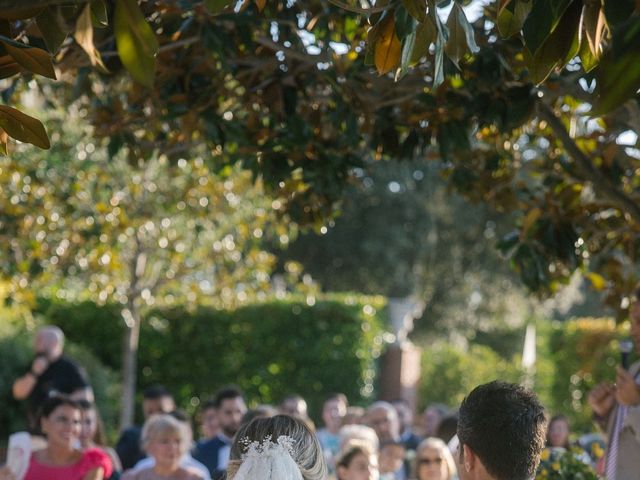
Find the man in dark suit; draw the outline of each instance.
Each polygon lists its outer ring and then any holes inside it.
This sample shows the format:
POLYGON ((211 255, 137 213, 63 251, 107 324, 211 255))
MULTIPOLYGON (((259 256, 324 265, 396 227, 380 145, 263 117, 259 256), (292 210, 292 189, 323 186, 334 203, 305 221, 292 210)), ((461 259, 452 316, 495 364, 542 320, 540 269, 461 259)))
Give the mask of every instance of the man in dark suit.
POLYGON ((234 387, 226 387, 216 395, 214 402, 221 432, 212 439, 198 442, 192 454, 194 458, 204 464, 209 470, 213 479, 218 480, 224 478, 229 459, 231 444, 235 435, 241 426, 242 419, 247 411, 246 404, 242 392, 234 387))

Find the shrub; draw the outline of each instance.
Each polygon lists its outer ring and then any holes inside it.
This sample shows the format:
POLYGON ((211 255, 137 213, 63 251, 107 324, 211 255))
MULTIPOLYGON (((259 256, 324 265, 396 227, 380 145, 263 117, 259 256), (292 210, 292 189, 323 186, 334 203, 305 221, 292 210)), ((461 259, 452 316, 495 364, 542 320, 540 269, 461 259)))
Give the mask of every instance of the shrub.
MULTIPOLYGON (((367 402, 374 397, 375 363, 382 347, 382 314, 385 306, 383 298, 344 294, 321 297, 312 302, 298 297, 249 305, 230 311, 201 307, 193 312, 181 307, 152 311, 145 319, 141 331, 138 365, 138 391, 153 383, 162 383, 174 393, 179 404, 193 413, 200 401, 212 396, 221 386, 232 383, 243 389, 251 403, 277 403, 286 395, 293 392, 303 395, 307 399, 311 413, 319 413, 325 394, 334 391, 343 391, 354 404, 367 402)), ((112 306, 100 307, 90 303, 69 304, 43 299, 39 305, 41 313, 64 330, 69 338, 84 345, 110 367, 119 368, 123 325, 116 308, 112 306)))

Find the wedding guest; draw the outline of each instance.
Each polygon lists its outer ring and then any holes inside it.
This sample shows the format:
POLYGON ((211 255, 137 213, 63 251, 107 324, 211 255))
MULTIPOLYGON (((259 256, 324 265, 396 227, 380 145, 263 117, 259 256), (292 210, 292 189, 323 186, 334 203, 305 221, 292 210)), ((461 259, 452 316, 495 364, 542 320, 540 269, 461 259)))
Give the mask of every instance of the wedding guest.
POLYGON ((229 459, 229 455, 233 439, 242 424, 243 417, 248 412, 242 391, 234 387, 227 387, 219 391, 215 398, 215 405, 221 432, 213 439, 197 442, 192 456, 207 467, 211 476, 215 480, 223 478, 229 459))
POLYGON ((231 449, 227 475, 227 480, 299 480, 325 480, 327 476, 327 469, 323 456, 323 452, 315 434, 310 430, 304 421, 287 415, 277 415, 269 418, 257 418, 240 428, 236 435, 231 449))
POLYGON ((435 403, 427 406, 423 414, 423 418, 424 438, 437 436, 438 427, 441 421, 448 413, 448 408, 444 405, 435 403))
POLYGON ((297 394, 292 394, 285 397, 280 404, 279 409, 280 413, 296 417, 305 420, 309 420, 308 414, 308 410, 307 403, 303 397, 297 394))
MULTIPOLYGON (((45 434, 47 441, 46 448, 33 452, 30 457, 29 464, 24 480, 102 480, 111 476, 112 472, 112 465, 108 455, 98 448, 91 448, 84 450, 77 448, 81 426, 81 412, 76 402, 65 397, 56 396, 48 399, 43 403, 40 421, 41 431, 45 434)), ((0 480, 15 480, 15 476, 7 466, 0 469, 0 480)))
POLYGON ((413 431, 413 424, 414 420, 413 411, 409 403, 403 399, 398 399, 392 402, 392 403, 398 414, 400 426, 400 438, 406 449, 415 451, 422 438, 413 431))
POLYGON ((556 415, 551 418, 548 425, 546 446, 550 447, 559 448, 570 449, 570 441, 569 443, 570 432, 569 421, 567 417, 563 415, 556 415))
POLYGON ((220 431, 220 427, 215 408, 215 403, 212 399, 203 404, 200 415, 200 440, 207 440, 215 437, 220 431))
POLYGON ((400 438, 400 425, 398 415, 396 410, 390 403, 383 401, 376 401, 367 409, 366 420, 367 424, 377 432, 380 443, 392 441, 398 441, 400 438))
POLYGON ((456 466, 453 457, 444 441, 438 438, 430 437, 421 442, 417 447, 414 465, 414 478, 417 480, 452 480, 456 478, 457 472, 456 466))
POLYGON ((354 442, 345 446, 345 448, 336 459, 336 472, 337 480, 379 480, 378 458, 376 452, 365 443, 354 442))
POLYGON ((379 464, 380 478, 386 480, 406 480, 407 476, 408 468, 405 467, 406 450, 403 443, 397 439, 396 441, 390 440, 380 444, 379 457, 379 464))
POLYGON ((111 461, 113 467, 113 471, 111 477, 105 477, 106 479, 115 480, 119 478, 122 471, 122 466, 115 450, 107 446, 102 421, 95 405, 87 400, 80 400, 76 401, 81 413, 81 426, 79 436, 79 442, 82 449, 98 448, 108 455, 111 461))
POLYGON ((342 420, 342 425, 361 424, 363 423, 366 411, 363 407, 355 406, 348 406, 346 413, 342 420))
MULTIPOLYGON (((137 462, 146 457, 145 453, 141 447, 141 435, 142 429, 138 426, 132 426, 123 431, 116 445, 115 449, 120 459, 125 470, 133 468, 137 462)), ((168 392, 166 388, 160 385, 154 385, 147 388, 143 391, 142 409, 145 420, 156 414, 168 413, 175 410, 175 403, 172 395, 168 392)))
POLYGON ((322 414, 322 420, 325 425, 316 432, 330 469, 333 470, 333 458, 338 454, 340 446, 339 430, 342 425, 342 420, 346 413, 348 405, 347 397, 341 393, 333 393, 328 396, 323 403, 322 414))
POLYGON ((153 466, 135 470, 130 470, 124 473, 121 480, 203 480, 203 476, 195 468, 182 466, 181 462, 190 447, 191 435, 184 423, 179 421, 170 414, 158 414, 150 417, 145 423, 142 430, 142 445, 144 450, 154 459, 153 466))

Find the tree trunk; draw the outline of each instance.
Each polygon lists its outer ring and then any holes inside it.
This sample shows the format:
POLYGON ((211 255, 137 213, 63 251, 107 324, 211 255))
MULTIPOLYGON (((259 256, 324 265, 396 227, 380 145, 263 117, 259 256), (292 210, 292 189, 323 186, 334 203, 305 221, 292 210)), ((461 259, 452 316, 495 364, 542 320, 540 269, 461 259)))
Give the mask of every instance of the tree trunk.
POLYGON ((135 302, 132 302, 128 308, 123 309, 122 316, 126 326, 122 355, 122 382, 123 386, 121 410, 120 415, 120 430, 124 429, 134 424, 134 415, 137 372, 137 355, 138 351, 141 319, 139 308, 135 306, 135 302))

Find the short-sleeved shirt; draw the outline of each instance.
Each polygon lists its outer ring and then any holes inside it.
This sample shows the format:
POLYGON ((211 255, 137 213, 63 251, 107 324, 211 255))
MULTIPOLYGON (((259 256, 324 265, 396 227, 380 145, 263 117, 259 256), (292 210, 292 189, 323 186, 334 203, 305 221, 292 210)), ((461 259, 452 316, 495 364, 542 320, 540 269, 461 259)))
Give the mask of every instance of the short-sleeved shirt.
POLYGON ((112 463, 108 455, 98 448, 92 448, 84 451, 81 458, 74 464, 62 466, 54 466, 40 463, 36 458, 35 454, 31 455, 29 467, 23 480, 82 480, 87 473, 97 468, 102 468, 104 473, 104 478, 110 477, 112 473, 112 463))
POLYGON ((35 419, 37 418, 38 410, 45 400, 54 392, 58 392, 64 394, 70 394, 77 390, 88 387, 89 383, 85 371, 73 361, 63 355, 49 365, 47 369, 38 377, 37 381, 28 398, 28 415, 31 427, 36 429, 35 419))

